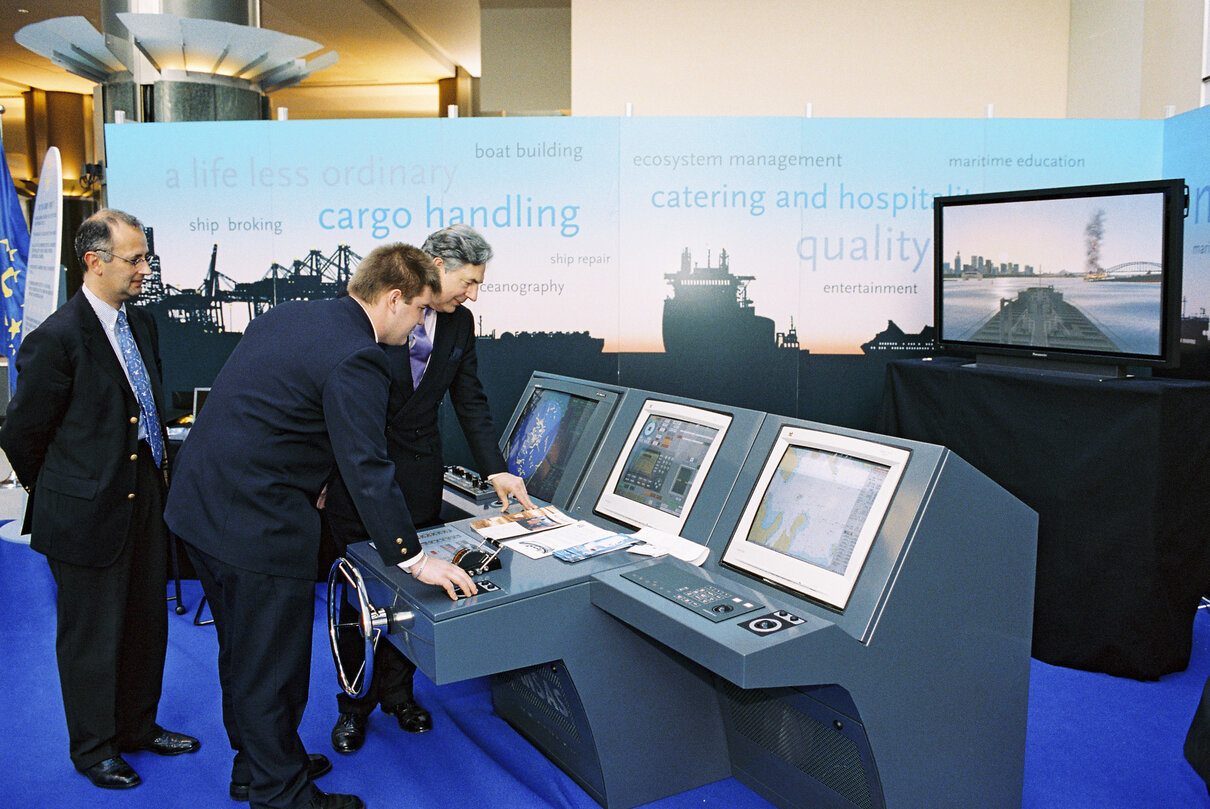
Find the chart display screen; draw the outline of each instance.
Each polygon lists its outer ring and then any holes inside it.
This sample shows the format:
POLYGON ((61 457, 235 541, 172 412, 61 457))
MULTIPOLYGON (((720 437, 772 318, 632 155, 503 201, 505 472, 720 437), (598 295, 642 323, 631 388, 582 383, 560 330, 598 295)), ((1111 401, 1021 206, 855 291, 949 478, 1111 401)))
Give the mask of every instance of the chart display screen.
POLYGON ((792 446, 787 448, 762 498, 746 540, 839 575, 844 575, 852 560, 860 535, 889 471, 888 466, 828 451, 792 446))
POLYGON ((842 611, 846 605, 892 503, 896 488, 910 457, 910 450, 869 439, 803 427, 785 426, 778 432, 722 558, 722 563, 842 611))

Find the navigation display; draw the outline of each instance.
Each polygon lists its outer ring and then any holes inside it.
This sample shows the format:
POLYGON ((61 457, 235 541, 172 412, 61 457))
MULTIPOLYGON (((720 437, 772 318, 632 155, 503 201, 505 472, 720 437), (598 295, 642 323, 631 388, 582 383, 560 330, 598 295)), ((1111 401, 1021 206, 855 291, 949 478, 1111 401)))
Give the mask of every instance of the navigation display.
POLYGON ((596 511, 636 527, 650 527, 677 534, 683 527, 693 503, 732 419, 730 415, 675 403, 647 400, 637 418, 598 502, 596 511))
POLYGON ((579 488, 588 465, 595 456, 598 444, 611 422, 623 390, 609 385, 534 371, 500 437, 499 448, 510 472, 523 478, 530 497, 563 508, 569 505, 579 488))
POLYGON ((746 539, 842 576, 846 573, 853 556, 861 530, 867 520, 875 499, 887 477, 888 466, 823 450, 788 446, 765 492, 746 539))
POLYGON ((565 472, 569 461, 583 436, 597 401, 565 392, 541 388, 535 388, 517 420, 505 446, 504 453, 510 472, 524 479, 529 495, 549 502, 553 499, 565 472))
POLYGON ((633 447, 614 491, 618 495, 675 516, 680 515, 694 480, 706 455, 719 432, 716 428, 678 419, 649 415, 633 447))
POLYGON ((899 479, 910 455, 910 451, 869 440, 804 428, 784 427, 780 432, 723 557, 723 563, 776 583, 839 609, 844 608, 890 504, 899 479))

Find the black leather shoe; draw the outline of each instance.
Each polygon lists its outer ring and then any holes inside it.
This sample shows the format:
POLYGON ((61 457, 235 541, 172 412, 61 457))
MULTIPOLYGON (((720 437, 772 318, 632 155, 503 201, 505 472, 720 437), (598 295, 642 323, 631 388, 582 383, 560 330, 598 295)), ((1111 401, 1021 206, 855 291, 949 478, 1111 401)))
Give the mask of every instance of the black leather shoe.
POLYGON ((383 708, 384 712, 397 718, 399 726, 402 730, 411 733, 422 733, 431 730, 433 726, 431 715, 428 711, 414 701, 408 701, 389 708, 383 708))
POLYGON ((141 783, 141 779, 131 766, 119 756, 113 756, 85 769, 81 772, 91 781, 94 786, 107 789, 127 789, 137 786, 141 783))
MULTIPOLYGON (((331 761, 321 754, 308 754, 308 777, 312 780, 322 776, 331 771, 332 767, 331 761)), ((229 794, 232 800, 245 802, 249 800, 249 784, 233 781, 229 785, 229 794)))
POLYGON ((361 748, 364 743, 367 723, 367 717, 349 713, 341 713, 331 733, 331 742, 334 749, 338 752, 344 754, 351 753, 361 748))
POLYGON ((321 791, 311 799, 307 805, 308 809, 365 809, 365 804, 358 796, 347 794, 325 793, 321 791))
POLYGON ((164 756, 171 756, 194 752, 200 748, 200 740, 184 734, 162 730, 159 734, 149 741, 134 749, 141 751, 147 751, 164 756))

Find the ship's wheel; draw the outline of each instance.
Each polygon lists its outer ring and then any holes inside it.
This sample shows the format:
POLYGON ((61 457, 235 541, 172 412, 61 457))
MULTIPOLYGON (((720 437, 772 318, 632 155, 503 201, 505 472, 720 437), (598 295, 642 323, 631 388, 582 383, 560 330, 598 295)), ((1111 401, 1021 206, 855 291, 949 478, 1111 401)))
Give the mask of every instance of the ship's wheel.
POLYGON ((340 685, 345 693, 355 699, 365 696, 372 680, 374 652, 383 632, 410 625, 415 613, 406 610, 390 611, 374 606, 369 599, 363 577, 358 568, 342 556, 333 563, 328 576, 327 604, 329 639, 340 685), (352 631, 360 636, 363 646, 361 660, 343 660, 340 649, 342 638, 352 631), (358 609, 357 621, 342 624, 339 616, 341 605, 346 599, 358 609))

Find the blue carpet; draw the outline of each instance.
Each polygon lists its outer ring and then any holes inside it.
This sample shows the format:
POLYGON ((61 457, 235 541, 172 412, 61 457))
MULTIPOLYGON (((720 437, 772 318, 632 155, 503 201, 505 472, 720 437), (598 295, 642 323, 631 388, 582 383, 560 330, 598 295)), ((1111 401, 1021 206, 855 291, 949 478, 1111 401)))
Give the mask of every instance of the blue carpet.
MULTIPOLYGON (((54 657, 54 586, 43 558, 26 546, 0 541, 0 655, 5 673, 0 722, 0 751, 7 775, 5 806, 165 809, 172 807, 237 807, 226 795, 231 755, 221 726, 214 631, 191 623, 201 592, 196 582, 184 582, 185 616, 170 615, 169 648, 159 718, 164 727, 198 736, 204 744, 198 753, 170 759, 139 752, 126 757, 144 780, 135 790, 111 792, 96 789, 70 767, 54 657)), ((1197 619, 1190 669, 1147 683, 1033 663, 1022 809, 1210 809, 1206 786, 1182 758, 1182 741, 1210 669, 1210 615, 1203 613, 1197 619)), ((335 769, 317 782, 324 791, 359 793, 371 809, 404 806, 420 809, 479 807, 595 809, 596 802, 493 713, 486 679, 437 687, 418 673, 416 696, 434 714, 435 730, 417 737, 400 732, 391 718, 375 713, 362 751, 347 757, 332 753, 327 735, 335 718, 335 680, 327 644, 321 587, 316 600, 311 700, 300 732, 309 749, 332 757, 335 769)), ((770 804, 731 778, 650 804, 651 809, 769 809, 770 804)), ((891 809, 927 809, 929 796, 922 796, 918 806, 891 809)))

